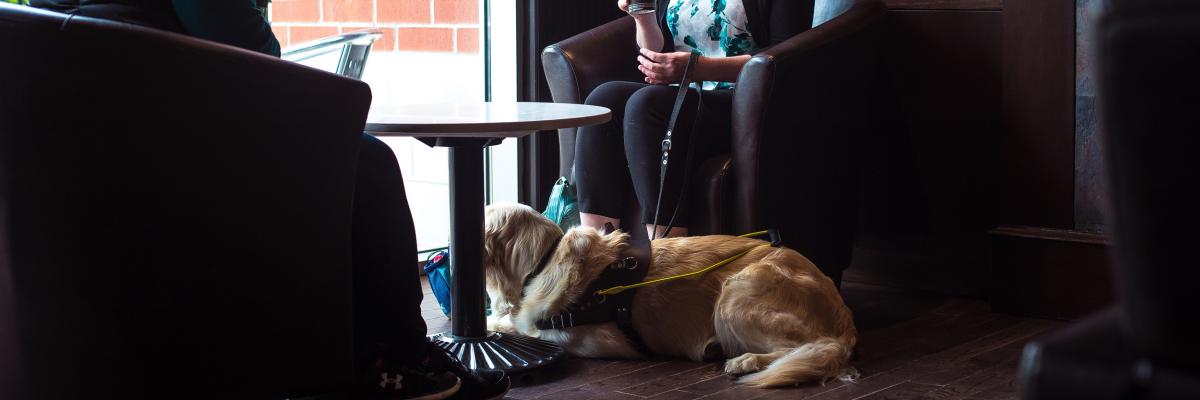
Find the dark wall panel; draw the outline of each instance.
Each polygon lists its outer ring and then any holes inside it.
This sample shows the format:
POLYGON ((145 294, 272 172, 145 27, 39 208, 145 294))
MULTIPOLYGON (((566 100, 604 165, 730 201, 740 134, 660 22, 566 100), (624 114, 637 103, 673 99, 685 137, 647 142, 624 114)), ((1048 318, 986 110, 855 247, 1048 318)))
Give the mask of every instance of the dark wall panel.
POLYGON ((1075 2, 1071 0, 1006 0, 1004 13, 1003 124, 1007 132, 1000 151, 1008 155, 1001 166, 1004 190, 1000 192, 1000 201, 1007 204, 1001 217, 1006 224, 1068 229, 1074 229, 1075 71, 1075 35, 1074 26, 1075 2))
POLYGON ((877 96, 885 101, 880 129, 867 142, 860 233, 852 269, 846 271, 845 280, 986 297, 1000 310, 1043 317, 1074 318, 1111 301, 1106 238, 1071 230, 1096 228, 1103 202, 1094 126, 1089 119, 1090 91, 1083 90, 1077 104, 1076 85, 1088 90, 1086 53, 1077 58, 1076 8, 1089 0, 1005 0, 1001 2, 934 0, 886 0, 892 8, 882 46, 890 85, 877 96))
POLYGON ((993 231, 990 240, 990 254, 992 261, 987 277, 988 298, 995 310, 1022 315, 1058 319, 1074 319, 1082 317, 1111 303, 1113 298, 1112 276, 1108 273, 1111 266, 1109 257, 1111 242, 1105 235, 1065 230, 1012 226, 1002 226, 993 231))
POLYGON ((1104 233, 1108 231, 1107 223, 1104 215, 1107 202, 1107 187, 1103 174, 1102 150, 1096 114, 1096 89, 1092 78, 1094 67, 1091 62, 1094 51, 1093 40, 1093 8, 1102 2, 1099 0, 1077 0, 1076 5, 1075 109, 1075 230, 1104 233))
POLYGON ((982 268, 986 263, 986 231, 996 225, 995 149, 1001 137, 1001 12, 991 11, 952 11, 890 11, 882 46, 888 86, 878 97, 885 100, 883 121, 875 136, 867 140, 860 234, 853 267, 847 271, 846 279, 971 295, 982 295, 982 268))

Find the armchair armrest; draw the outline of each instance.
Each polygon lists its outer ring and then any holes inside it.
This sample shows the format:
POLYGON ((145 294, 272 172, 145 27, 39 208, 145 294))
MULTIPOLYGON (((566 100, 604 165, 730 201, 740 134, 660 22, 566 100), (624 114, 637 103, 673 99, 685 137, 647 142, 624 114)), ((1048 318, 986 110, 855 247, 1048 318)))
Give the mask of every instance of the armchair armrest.
MULTIPOLYGON (((739 77, 734 100, 732 143, 735 189, 733 225, 736 232, 763 229, 768 219, 773 225, 798 226, 807 231, 831 224, 849 232, 828 232, 823 239, 819 234, 792 233, 789 245, 810 240, 820 242, 853 233, 853 226, 838 215, 857 204, 857 167, 852 146, 868 125, 870 89, 875 78, 877 56, 873 39, 874 28, 887 11, 880 0, 856 0, 844 2, 850 6, 834 17, 838 10, 822 9, 816 20, 824 23, 756 54, 744 67, 739 77)), ((819 264, 842 264, 841 256, 820 260, 819 254, 814 260, 819 264)), ((823 246, 809 245, 797 249, 804 251, 823 246)))
MULTIPOLYGON (((604 82, 618 80, 636 80, 638 75, 636 58, 637 53, 635 21, 629 17, 622 17, 547 47, 542 51, 542 62, 553 100, 560 103, 583 103, 591 91, 604 82)), ((560 174, 569 177, 573 163, 576 128, 559 130, 560 148, 560 174)))
POLYGON ((367 29, 323 38, 307 42, 282 50, 281 58, 285 60, 300 63, 336 51, 340 51, 339 60, 333 73, 357 80, 361 79, 373 43, 384 35, 380 29, 367 29))

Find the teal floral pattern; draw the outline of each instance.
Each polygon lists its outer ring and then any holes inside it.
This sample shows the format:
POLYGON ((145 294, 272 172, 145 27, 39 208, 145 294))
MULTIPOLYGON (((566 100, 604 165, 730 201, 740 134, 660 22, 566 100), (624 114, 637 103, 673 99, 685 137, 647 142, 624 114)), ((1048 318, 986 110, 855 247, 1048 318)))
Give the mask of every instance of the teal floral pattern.
MULTIPOLYGON (((746 13, 741 0, 671 0, 666 12, 666 25, 674 40, 675 50, 695 53, 707 57, 729 57, 747 54, 756 49, 756 44, 749 31, 746 13)), ((704 82, 703 89, 708 90, 720 88, 731 88, 733 84, 722 82, 704 82)))

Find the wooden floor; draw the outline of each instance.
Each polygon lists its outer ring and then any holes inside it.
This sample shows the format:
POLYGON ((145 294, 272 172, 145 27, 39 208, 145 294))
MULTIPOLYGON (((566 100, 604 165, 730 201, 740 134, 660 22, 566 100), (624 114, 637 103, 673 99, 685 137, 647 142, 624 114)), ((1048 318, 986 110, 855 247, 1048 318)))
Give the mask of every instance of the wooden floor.
MULTIPOLYGON (((765 390, 742 387, 721 373, 720 364, 690 362, 671 359, 632 361, 570 359, 532 375, 518 378, 507 398, 580 400, 603 399, 981 399, 1017 399, 1016 370, 1023 345, 1033 337, 1060 326, 1062 322, 1023 318, 993 313, 983 301, 899 291, 847 282, 842 291, 853 312, 860 334, 855 365, 862 374, 856 383, 835 382, 824 385, 808 385, 795 388, 765 390)), ((441 312, 425 284, 426 294, 423 308, 431 334, 449 330, 449 321, 441 312)))

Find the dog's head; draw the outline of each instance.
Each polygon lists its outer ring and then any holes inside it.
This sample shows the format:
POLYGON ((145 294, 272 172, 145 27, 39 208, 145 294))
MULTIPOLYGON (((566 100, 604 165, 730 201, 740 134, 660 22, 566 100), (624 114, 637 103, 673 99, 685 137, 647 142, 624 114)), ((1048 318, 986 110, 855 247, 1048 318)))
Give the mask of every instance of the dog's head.
POLYGON ((544 271, 531 282, 519 306, 513 308, 514 324, 518 331, 527 334, 536 333, 536 321, 560 312, 573 302, 583 298, 588 287, 605 269, 619 258, 622 248, 627 245, 629 235, 619 231, 614 233, 604 234, 590 227, 576 227, 571 229, 563 236, 561 244, 554 250, 544 271))
MULTIPOLYGON (((605 235, 591 228, 579 227, 569 230, 565 235, 556 224, 530 207, 518 204, 497 204, 486 207, 485 214, 484 266, 487 293, 492 299, 492 316, 516 315, 520 310, 526 278, 531 275, 538 264, 547 253, 553 251, 542 274, 544 278, 536 280, 529 290, 533 296, 545 300, 562 297, 570 301, 609 264, 615 261, 629 236, 621 231, 605 235), (555 249, 551 248, 562 238, 561 244, 555 249)), ((555 310, 564 305, 545 304, 555 310)))
POLYGON ((525 278, 533 271, 542 258, 563 235, 562 231, 555 223, 532 208, 519 204, 495 204, 487 207, 485 212, 484 267, 487 291, 492 300, 492 313, 495 317, 515 313, 521 297, 525 278))

